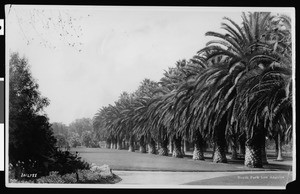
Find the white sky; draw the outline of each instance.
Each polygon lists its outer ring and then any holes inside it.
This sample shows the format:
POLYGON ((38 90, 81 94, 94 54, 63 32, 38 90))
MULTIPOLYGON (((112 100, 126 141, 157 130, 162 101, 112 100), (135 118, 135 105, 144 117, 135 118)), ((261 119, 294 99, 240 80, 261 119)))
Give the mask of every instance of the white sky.
POLYGON ((6 49, 8 53, 16 51, 28 59, 31 66, 33 77, 37 79, 42 95, 50 99, 50 104, 45 110, 49 117, 51 122, 61 122, 68 124, 78 118, 87 117, 92 118, 99 108, 112 103, 117 100, 122 91, 133 92, 144 78, 149 78, 155 81, 159 81, 163 74, 163 70, 174 65, 177 60, 191 58, 196 52, 202 48, 209 39, 203 35, 208 31, 220 31, 221 22, 224 16, 228 17, 240 24, 241 9, 218 9, 214 8, 204 9, 194 7, 190 8, 134 7, 81 7, 17 6, 13 6, 6 18, 6 49), (77 19, 73 24, 82 28, 82 35, 75 39, 70 36, 58 36, 61 32, 59 27, 43 28, 41 17, 47 18, 52 16, 52 22, 60 11, 64 20, 69 15, 77 19), (66 42, 81 42, 80 52, 66 42), (44 9, 43 16, 36 14, 29 21, 30 13, 40 13, 44 9), (49 48, 40 45, 42 39, 48 42, 49 48), (33 26, 27 22, 32 20, 33 26), (25 43, 30 39, 30 45, 25 43))

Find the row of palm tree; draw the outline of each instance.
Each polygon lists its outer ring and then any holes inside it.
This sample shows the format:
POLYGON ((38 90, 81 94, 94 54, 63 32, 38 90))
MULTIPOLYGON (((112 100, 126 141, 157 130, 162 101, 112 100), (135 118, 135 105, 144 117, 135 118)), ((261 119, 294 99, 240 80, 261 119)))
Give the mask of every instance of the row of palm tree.
POLYGON ((123 92, 114 104, 103 107, 93 117, 94 130, 114 148, 121 149, 124 139, 129 143, 129 151, 134 151, 135 144, 140 146, 140 153, 147 152, 167 156, 170 148, 174 157, 183 157, 182 142, 190 142, 193 146, 193 160, 204 160, 203 147, 208 144, 213 147, 213 162, 227 163, 226 152, 229 146, 232 153, 232 158, 236 159, 238 147, 244 154, 244 164, 249 167, 262 167, 265 157, 265 141, 267 137, 283 141, 290 141, 292 137, 292 116, 293 110, 292 105, 293 97, 291 20, 288 16, 264 12, 242 13, 242 22, 240 26, 229 18, 225 17, 221 27, 225 33, 207 32, 206 35, 214 38, 191 59, 177 61, 174 67, 170 67, 158 83, 145 78, 135 93, 130 94, 123 92))

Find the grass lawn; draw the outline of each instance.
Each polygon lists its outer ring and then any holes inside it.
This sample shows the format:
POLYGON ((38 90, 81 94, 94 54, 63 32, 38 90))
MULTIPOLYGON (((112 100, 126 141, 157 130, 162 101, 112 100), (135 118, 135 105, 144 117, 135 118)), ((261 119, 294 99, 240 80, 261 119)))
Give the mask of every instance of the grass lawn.
POLYGON ((230 160, 230 155, 227 156, 229 162, 225 164, 221 163, 213 163, 211 157, 211 152, 205 152, 205 161, 198 161, 192 160, 191 152, 188 152, 184 158, 174 158, 170 156, 162 156, 145 153, 144 154, 137 152, 129 152, 126 150, 120 150, 101 148, 74 148, 70 150, 73 152, 78 151, 80 157, 82 157, 85 161, 99 165, 108 164, 112 170, 125 170, 148 171, 164 171, 199 172, 203 171, 226 172, 244 171, 273 170, 280 170, 291 171, 291 158, 288 158, 288 160, 283 162, 273 162, 273 158, 269 158, 269 164, 264 166, 264 168, 249 168, 244 166, 242 159, 238 160, 230 160))

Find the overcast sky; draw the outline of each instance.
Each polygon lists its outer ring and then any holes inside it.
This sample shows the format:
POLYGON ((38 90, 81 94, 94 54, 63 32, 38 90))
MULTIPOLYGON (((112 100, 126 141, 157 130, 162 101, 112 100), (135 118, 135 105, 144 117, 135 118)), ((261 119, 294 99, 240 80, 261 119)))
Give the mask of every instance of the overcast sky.
POLYGON ((41 93, 50 100, 50 104, 45 110, 49 117, 51 122, 61 122, 68 124, 78 118, 87 117, 92 118, 99 108, 115 102, 122 91, 132 92, 136 90, 141 81, 146 77, 157 82, 162 77, 164 70, 174 65, 177 60, 191 58, 199 50, 204 47, 209 38, 204 35, 206 31, 216 31, 221 32, 220 28, 223 16, 229 17, 240 24, 241 9, 192 8, 148 7, 81 7, 17 6, 12 6, 12 8, 6 7, 6 49, 8 53, 17 51, 29 60, 33 76, 39 84, 41 93))

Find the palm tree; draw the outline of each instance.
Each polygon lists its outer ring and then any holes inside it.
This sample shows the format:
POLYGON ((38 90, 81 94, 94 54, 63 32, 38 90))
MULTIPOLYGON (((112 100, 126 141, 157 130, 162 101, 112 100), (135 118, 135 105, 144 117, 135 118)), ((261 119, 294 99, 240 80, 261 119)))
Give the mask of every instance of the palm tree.
MULTIPOLYGON (((244 89, 245 94, 249 97, 248 107, 245 109, 246 115, 250 116, 250 119, 248 119, 248 136, 251 137, 249 140, 248 146, 252 146, 250 140, 255 139, 252 135, 249 134, 257 126, 263 125, 264 133, 268 130, 270 134, 276 132, 276 124, 280 126, 286 126, 284 127, 280 127, 278 133, 280 134, 291 129, 292 119, 292 86, 291 49, 290 34, 285 30, 282 32, 276 28, 272 28, 268 34, 272 39, 262 46, 264 48, 272 51, 265 53, 268 58, 260 69, 254 71, 261 71, 257 74, 253 73, 254 75, 244 78, 246 83, 250 79, 252 84, 248 84, 247 90, 244 89), (273 41, 274 37, 270 36, 270 34, 274 36, 276 41, 273 41), (257 112, 261 109, 261 113, 257 112)), ((261 166, 260 160, 256 163, 252 156, 251 152, 248 152, 249 157, 247 157, 247 145, 246 147, 245 165, 250 166, 261 166)), ((288 22, 286 26, 290 26, 288 22)), ((261 143, 265 143, 263 139, 261 143)))
MULTIPOLYGON (((242 88, 248 88, 246 89, 241 89, 241 98, 246 95, 250 98, 247 106, 243 111, 244 115, 240 113, 240 120, 247 120, 245 124, 248 129, 247 134, 248 138, 246 148, 245 165, 250 166, 261 166, 260 160, 254 159, 249 150, 249 147, 259 150, 258 146, 262 143, 259 140, 259 135, 269 130, 269 133, 284 133, 291 129, 292 119, 292 88, 291 68, 287 65, 275 63, 273 65, 263 69, 259 72, 254 73, 246 79, 245 79, 241 85, 242 88)), ((257 151, 258 155, 261 151, 257 151)))
POLYGON ((160 130, 159 131, 161 132, 158 137, 158 141, 160 142, 160 149, 158 150, 158 154, 162 156, 168 156, 168 148, 169 138, 167 133, 167 129, 163 126, 160 126, 165 128, 160 130))
POLYGON ((180 133, 179 130, 185 124, 182 122, 176 122, 176 110, 174 104, 176 100, 176 94, 178 87, 185 78, 189 69, 183 68, 189 63, 185 60, 180 60, 182 61, 177 61, 175 68, 169 68, 168 71, 165 71, 164 76, 160 81, 161 86, 160 90, 161 94, 157 99, 157 103, 153 111, 155 112, 151 115, 154 115, 153 121, 157 121, 157 126, 159 130, 158 133, 160 135, 161 143, 161 148, 160 155, 168 155, 167 149, 168 143, 170 138, 173 145, 172 156, 180 158, 183 157, 182 147, 181 145, 182 137, 184 137, 184 134, 180 133))
POLYGON ((170 128, 167 128, 166 124, 164 123, 166 115, 166 114, 169 114, 168 111, 169 108, 167 103, 166 102, 168 99, 169 95, 164 95, 161 93, 166 92, 166 88, 161 87, 160 94, 160 95, 155 96, 149 103, 148 109, 146 110, 145 114, 149 119, 147 130, 149 135, 148 136, 151 141, 152 138, 152 143, 149 148, 151 149, 155 149, 153 140, 159 141, 160 146, 160 150, 158 151, 159 155, 163 155, 166 156, 168 155, 167 148, 167 144, 170 131, 170 128))
POLYGON ((134 141, 135 143, 135 136, 133 132, 133 123, 131 118, 133 113, 133 105, 132 107, 133 102, 133 98, 134 98, 133 94, 128 94, 127 92, 123 92, 119 98, 119 101, 115 104, 119 107, 120 111, 119 120, 120 118, 119 124, 119 128, 118 132, 120 133, 122 132, 125 138, 126 137, 128 139, 129 145, 128 151, 130 152, 134 152, 135 150, 134 141))
POLYGON ((182 138, 192 142, 194 146, 193 159, 204 159, 202 147, 205 141, 212 141, 214 145, 213 161, 227 163, 226 155, 227 145, 231 145, 232 158, 237 159, 237 148, 239 143, 240 150, 245 150, 245 165, 252 167, 261 167, 265 146, 265 138, 267 134, 279 134, 287 140, 291 139, 292 111, 292 85, 291 58, 292 54, 291 43, 291 26, 290 18, 284 15, 276 16, 266 12, 242 13, 242 24, 240 25, 225 17, 221 27, 226 33, 209 32, 205 34, 218 39, 208 42, 205 48, 201 49, 192 59, 178 61, 174 67, 165 72, 159 83, 155 83, 145 79, 137 91, 130 97, 124 95, 114 104, 102 109, 95 119, 95 126, 104 130, 107 138, 112 140, 125 137, 129 139, 132 149, 134 138, 139 138, 141 152, 145 152, 146 140, 149 147, 149 153, 156 153, 156 141, 160 146, 159 155, 168 155, 167 146, 169 141, 173 142, 173 157, 182 157, 181 142, 182 138))
POLYGON ((147 114, 148 108, 149 110, 150 101, 155 95, 155 91, 158 86, 159 85, 155 82, 148 79, 144 79, 141 83, 139 87, 135 92, 134 99, 134 103, 133 101, 132 105, 134 108, 134 114, 131 118, 134 124, 133 127, 133 133, 137 135, 140 139, 139 138, 140 150, 143 153, 147 152, 146 151, 146 146, 148 143, 148 153, 152 154, 156 154, 156 144, 154 136, 156 135, 151 135, 151 133, 152 129, 150 125, 151 121, 147 114))
MULTIPOLYGON (((244 101, 243 106, 238 112, 236 106, 239 106, 241 100, 238 96, 241 88, 238 89, 238 83, 251 73, 253 69, 257 69, 258 66, 263 67, 267 67, 279 58, 279 52, 283 52, 287 55, 290 49, 287 49, 289 44, 285 44, 283 40, 289 40, 285 37, 287 32, 279 33, 277 28, 277 33, 270 33, 269 29, 272 24, 273 17, 268 13, 250 13, 247 15, 243 13, 243 22, 241 27, 228 18, 224 19, 230 22, 232 26, 224 23, 221 26, 229 33, 224 35, 219 33, 211 32, 205 34, 222 39, 208 42, 207 47, 199 51, 197 54, 208 53, 206 61, 210 62, 217 61, 218 66, 211 66, 208 71, 210 75, 206 80, 203 75, 199 76, 199 80, 198 85, 201 85, 203 94, 199 94, 199 98, 208 106, 203 105, 199 107, 204 107, 204 112, 203 110, 199 120, 204 123, 204 128, 207 127, 210 129, 215 127, 219 130, 213 130, 216 140, 218 135, 223 135, 223 129, 217 127, 219 122, 223 119, 227 130, 230 130, 230 127, 236 119, 238 114, 241 115, 241 109, 247 109, 250 98, 244 95, 244 101), (201 84, 201 80, 211 81, 210 86, 217 89, 211 89, 203 90, 207 85, 201 84), (223 118, 226 114, 227 119, 223 118)), ((261 139, 254 138, 254 144, 260 144, 264 142, 265 133, 261 126, 257 126, 254 134, 261 139)), ((256 157, 247 157, 260 162, 261 158, 257 159, 262 154, 255 154, 261 150, 261 144, 259 148, 249 151, 249 145, 245 152, 256 157)), ((240 123, 248 121, 238 120, 237 126, 249 134, 249 127, 244 126, 240 123)), ((247 139, 253 138, 248 135, 247 139)))
POLYGON ((99 133, 100 138, 105 140, 106 142, 106 148, 111 148, 112 150, 114 146, 113 144, 113 140, 111 132, 106 125, 107 120, 105 120, 109 117, 107 115, 108 113, 110 108, 108 107, 102 107, 102 108, 98 110, 98 111, 95 115, 93 119, 93 125, 94 131, 97 131, 98 135, 99 133))
MULTIPOLYGON (((130 101, 130 97, 128 93, 124 92, 125 93, 122 93, 118 101, 116 101, 114 106, 112 105, 107 106, 109 107, 104 107, 101 109, 99 111, 95 116, 93 121, 94 127, 98 128, 101 127, 100 131, 102 131, 104 135, 105 133, 106 135, 107 141, 111 142, 111 144, 110 148, 113 149, 122 149, 122 142, 124 137, 130 137, 131 132, 130 128, 130 124, 128 124, 128 120, 126 116, 126 110, 129 105, 130 101)), ((131 144, 130 151, 134 151, 131 149, 132 147, 132 142, 131 140, 131 144)))
MULTIPOLYGON (((215 144, 217 148, 215 152, 223 152, 225 145, 225 128, 220 127, 227 124, 218 125, 216 118, 218 116, 216 111, 221 107, 217 99, 224 99, 226 93, 218 91, 220 87, 220 81, 216 79, 214 75, 218 75, 223 72, 224 66, 221 70, 219 66, 220 65, 216 65, 202 70, 202 72, 192 79, 188 80, 187 84, 183 84, 178 90, 178 100, 176 104, 177 111, 178 113, 178 117, 185 115, 186 119, 181 120, 185 120, 185 124, 181 131, 182 132, 186 132, 191 137, 195 134, 195 129, 200 129, 201 134, 215 140, 215 144)), ((223 153, 218 154, 214 154, 215 158, 214 159, 215 162, 226 162, 226 158, 225 158, 223 153), (217 159, 217 157, 222 157, 221 159, 217 159)))

